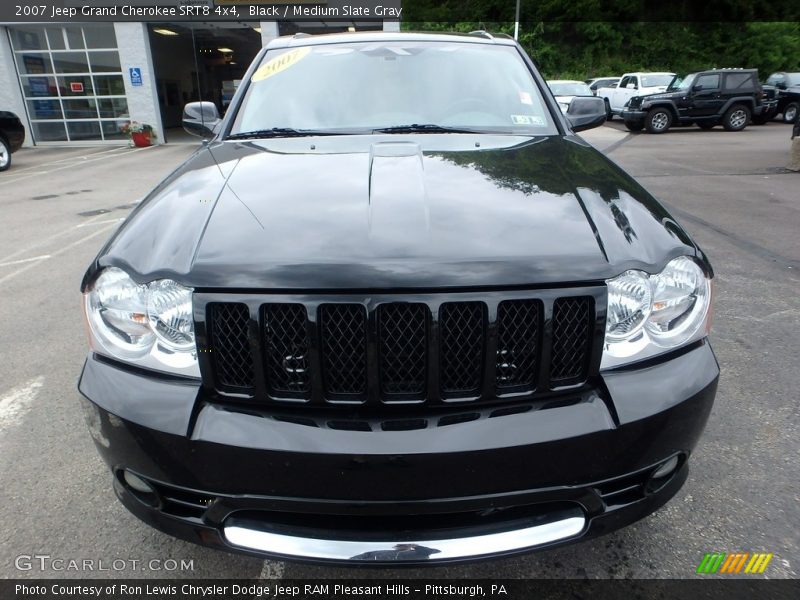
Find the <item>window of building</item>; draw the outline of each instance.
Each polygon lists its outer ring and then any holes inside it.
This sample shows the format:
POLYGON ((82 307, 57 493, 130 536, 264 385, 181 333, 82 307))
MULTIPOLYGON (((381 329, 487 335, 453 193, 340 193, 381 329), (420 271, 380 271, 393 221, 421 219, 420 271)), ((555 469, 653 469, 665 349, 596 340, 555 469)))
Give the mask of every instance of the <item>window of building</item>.
POLYGON ((113 24, 99 23, 90 25, 38 26, 28 25, 9 29, 18 72, 32 129, 33 138, 37 142, 91 141, 119 140, 126 138, 119 128, 129 120, 128 108, 123 76, 113 24))

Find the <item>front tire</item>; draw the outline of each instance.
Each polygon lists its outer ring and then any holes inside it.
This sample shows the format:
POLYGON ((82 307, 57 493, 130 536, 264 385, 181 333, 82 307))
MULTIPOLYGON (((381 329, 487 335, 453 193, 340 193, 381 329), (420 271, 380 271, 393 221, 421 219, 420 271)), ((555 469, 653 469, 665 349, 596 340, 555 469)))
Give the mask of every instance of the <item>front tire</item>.
POLYGON ((0 172, 8 170, 11 165, 11 151, 10 146, 4 138, 0 137, 0 172))
POLYGON ((797 120, 798 116, 798 110, 800 106, 797 102, 791 102, 784 107, 783 118, 784 123, 793 123, 797 120))
POLYGON ((725 130, 730 131, 740 131, 745 129, 750 120, 751 114, 749 108, 743 105, 735 105, 730 107, 723 117, 722 124, 725 130))
POLYGON ((624 124, 627 129, 632 132, 639 132, 643 129, 644 125, 642 122, 624 121, 624 124))
POLYGON ((613 114, 608 99, 604 98, 604 100, 606 111, 606 120, 608 121, 612 121, 613 119, 613 114))
POLYGON ((672 114, 667 108, 655 108, 648 111, 645 121, 645 126, 648 132, 654 134, 660 134, 668 131, 672 123, 672 114))

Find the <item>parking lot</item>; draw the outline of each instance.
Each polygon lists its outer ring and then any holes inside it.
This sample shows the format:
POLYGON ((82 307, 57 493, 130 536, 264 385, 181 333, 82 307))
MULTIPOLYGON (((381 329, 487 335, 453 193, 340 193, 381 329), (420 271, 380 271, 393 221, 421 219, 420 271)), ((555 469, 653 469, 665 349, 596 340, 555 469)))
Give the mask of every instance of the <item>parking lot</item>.
POLYGON ((173 145, 144 149, 98 147, 24 149, 15 155, 12 169, 0 175, 0 298, 0 501, 5 517, 0 533, 0 577, 172 577, 211 578, 431 577, 690 578, 706 552, 761 551, 775 553, 765 577, 797 577, 800 570, 800 512, 798 374, 800 350, 800 173, 788 172, 790 127, 776 122, 734 133, 677 127, 665 135, 629 134, 617 119, 584 135, 659 197, 702 246, 715 267, 717 284, 713 343, 722 371, 716 404, 692 462, 688 483, 666 507, 631 527, 593 541, 519 557, 464 566, 417 570, 369 570, 302 566, 228 554, 178 541, 139 522, 116 501, 107 469, 95 451, 77 399, 76 383, 86 351, 78 288, 86 266, 136 202, 195 149, 193 145, 173 145), (67 560, 126 561, 123 569, 72 571, 19 569, 19 556, 39 554, 67 560), (191 560, 191 569, 164 570, 165 560, 191 560))

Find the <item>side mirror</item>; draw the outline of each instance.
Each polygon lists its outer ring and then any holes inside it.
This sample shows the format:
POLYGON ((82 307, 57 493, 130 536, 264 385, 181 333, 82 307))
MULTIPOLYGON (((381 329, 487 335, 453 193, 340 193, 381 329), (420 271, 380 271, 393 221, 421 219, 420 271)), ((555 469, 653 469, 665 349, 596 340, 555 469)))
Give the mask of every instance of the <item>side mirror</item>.
POLYGON ((637 88, 636 84, 632 83, 628 83, 626 86, 627 89, 637 89, 637 88))
POLYGON ((703 86, 698 84, 699 85, 693 85, 692 87, 692 91, 694 92, 698 92, 702 90, 703 90, 703 86))
POLYGON ((216 130, 221 122, 219 113, 215 104, 211 102, 204 101, 202 102, 191 102, 184 107, 182 122, 183 127, 185 131, 193 135, 207 139, 211 138, 216 134, 216 130))
POLYGON ((606 119, 606 109, 604 100, 599 97, 592 97, 587 96, 573 98, 566 113, 566 116, 574 132, 583 131, 597 127, 605 123, 606 119))

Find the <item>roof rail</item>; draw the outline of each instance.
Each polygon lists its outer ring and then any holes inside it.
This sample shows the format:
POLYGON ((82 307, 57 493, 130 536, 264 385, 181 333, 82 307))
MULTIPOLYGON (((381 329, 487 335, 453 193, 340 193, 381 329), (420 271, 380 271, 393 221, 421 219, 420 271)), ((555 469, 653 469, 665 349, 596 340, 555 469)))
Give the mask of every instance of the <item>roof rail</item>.
POLYGON ((467 35, 481 37, 488 39, 494 39, 494 37, 488 32, 484 30, 474 30, 476 31, 472 31, 467 35))
POLYGON ((494 37, 498 37, 506 39, 514 39, 512 35, 505 33, 501 32, 499 33, 494 34, 493 33, 494 37))
POLYGON ((294 39, 312 37, 311 34, 304 32, 297 32, 292 36, 294 39))

